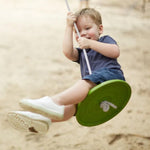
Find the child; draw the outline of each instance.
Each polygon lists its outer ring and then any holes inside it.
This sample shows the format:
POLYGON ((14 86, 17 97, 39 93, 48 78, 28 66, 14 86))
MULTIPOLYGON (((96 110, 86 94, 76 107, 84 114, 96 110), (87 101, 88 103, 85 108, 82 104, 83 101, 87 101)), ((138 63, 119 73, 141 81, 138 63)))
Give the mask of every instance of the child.
POLYGON ((63 52, 66 57, 71 60, 80 64, 82 79, 80 80, 74 85, 70 88, 56 95, 49 97, 48 96, 38 99, 34 100, 30 99, 25 99, 20 101, 20 105, 25 109, 30 111, 14 111, 9 113, 8 116, 9 122, 18 129, 28 130, 34 132, 47 132, 51 120, 53 122, 63 121, 67 120, 73 116, 76 112, 76 104, 84 100, 88 93, 90 89, 103 82, 109 80, 114 79, 118 79, 125 80, 123 73, 119 64, 117 60, 120 54, 118 45, 117 45, 116 41, 109 36, 105 36, 99 37, 103 32, 103 27, 100 13, 94 9, 90 8, 85 8, 74 14, 70 11, 67 15, 67 19, 65 32, 63 44, 63 52), (73 40, 74 22, 76 22, 78 28, 81 36, 80 39, 75 31, 76 40, 79 44, 79 48, 73 48, 73 40), (84 55, 82 49, 86 49, 90 64, 92 72, 91 76, 89 74, 84 55))

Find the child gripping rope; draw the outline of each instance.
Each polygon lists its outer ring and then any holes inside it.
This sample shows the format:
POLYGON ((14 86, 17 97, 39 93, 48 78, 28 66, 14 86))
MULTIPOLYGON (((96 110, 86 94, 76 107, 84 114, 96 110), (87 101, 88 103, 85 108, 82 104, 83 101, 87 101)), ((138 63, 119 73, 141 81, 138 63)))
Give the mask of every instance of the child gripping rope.
POLYGON ((116 41, 108 35, 102 36, 103 30, 102 19, 100 13, 96 10, 92 8, 85 8, 75 13, 71 12, 67 13, 65 33, 63 43, 63 52, 66 57, 70 60, 79 64, 81 69, 81 74, 82 78, 76 84, 62 92, 52 96, 47 96, 37 99, 24 99, 19 102, 24 111, 12 111, 8 113, 8 119, 11 125, 17 129, 32 132, 39 133, 43 133, 47 132, 51 123, 64 121, 69 119, 76 114, 76 105, 84 100, 88 94, 89 91, 97 85, 109 80, 116 79, 125 80, 121 67, 117 60, 120 54, 120 51, 116 41), (85 49, 91 66, 92 74, 90 74, 84 56, 83 49, 85 49), (73 45, 73 32, 75 35, 76 40, 78 43, 79 47, 75 48, 73 45), (74 29, 74 22, 77 26, 81 37, 79 37, 77 33, 74 29))

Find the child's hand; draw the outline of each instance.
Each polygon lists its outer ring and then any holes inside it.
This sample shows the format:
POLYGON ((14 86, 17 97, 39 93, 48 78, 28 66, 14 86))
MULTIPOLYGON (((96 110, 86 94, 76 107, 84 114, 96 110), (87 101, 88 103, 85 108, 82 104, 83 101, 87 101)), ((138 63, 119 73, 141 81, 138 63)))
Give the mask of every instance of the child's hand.
POLYGON ((75 21, 76 21, 76 17, 72 12, 68 12, 67 17, 67 25, 72 27, 75 21))
POLYGON ((78 40, 79 47, 82 49, 86 49, 90 48, 89 43, 89 39, 82 37, 81 36, 78 40))

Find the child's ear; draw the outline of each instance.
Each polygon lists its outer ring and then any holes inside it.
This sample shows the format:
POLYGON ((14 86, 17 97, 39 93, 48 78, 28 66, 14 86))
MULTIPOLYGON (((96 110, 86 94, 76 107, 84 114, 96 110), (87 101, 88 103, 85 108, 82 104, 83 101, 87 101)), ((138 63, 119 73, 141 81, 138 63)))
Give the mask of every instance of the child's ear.
POLYGON ((102 34, 103 32, 103 25, 101 23, 99 26, 99 33, 102 34))

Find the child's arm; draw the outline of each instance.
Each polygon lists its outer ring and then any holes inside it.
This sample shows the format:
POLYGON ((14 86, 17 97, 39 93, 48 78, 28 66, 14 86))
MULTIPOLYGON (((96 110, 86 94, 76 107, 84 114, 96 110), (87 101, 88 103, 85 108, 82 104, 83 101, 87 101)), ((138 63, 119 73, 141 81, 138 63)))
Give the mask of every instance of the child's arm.
POLYGON ((67 15, 67 20, 65 32, 63 43, 63 52, 66 57, 71 60, 74 61, 78 60, 78 53, 77 48, 76 50, 73 46, 73 25, 76 20, 76 17, 72 14, 74 13, 69 12, 67 15))
POLYGON ((82 49, 86 49, 90 48, 100 53, 105 56, 112 58, 116 58, 119 57, 120 53, 119 47, 115 44, 104 43, 97 41, 89 39, 87 39, 82 37, 78 39, 79 47, 82 49))

